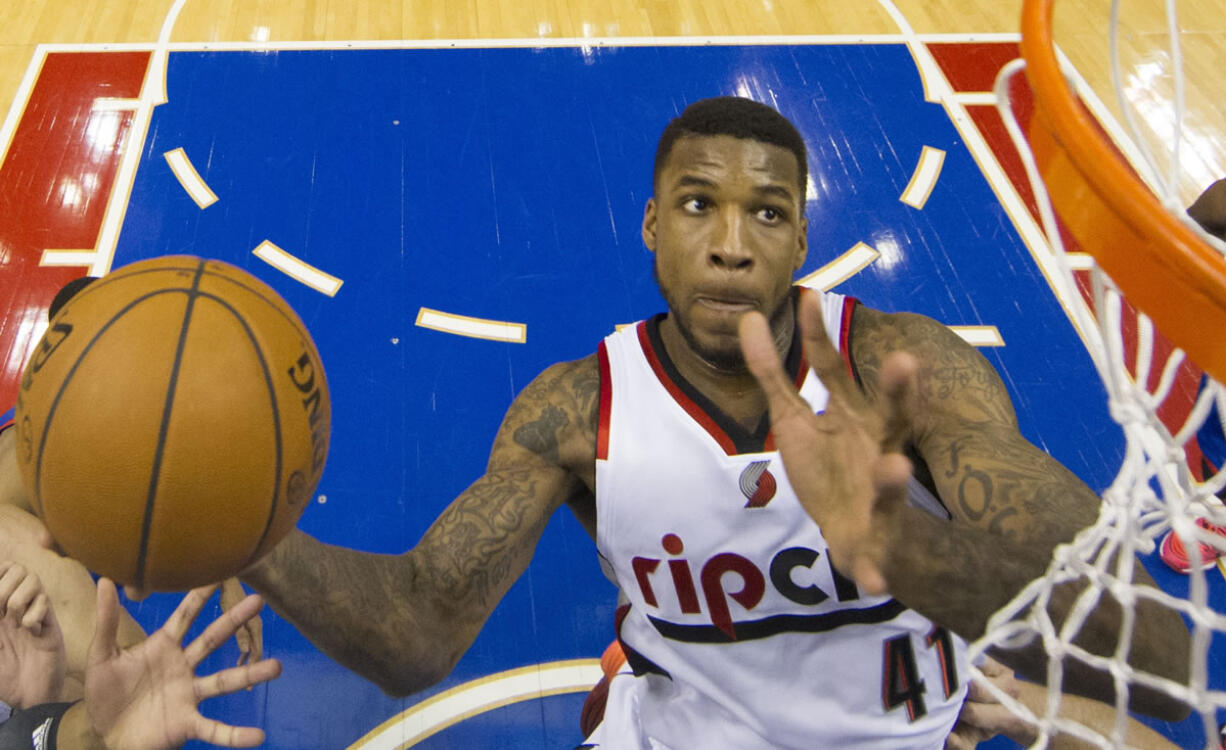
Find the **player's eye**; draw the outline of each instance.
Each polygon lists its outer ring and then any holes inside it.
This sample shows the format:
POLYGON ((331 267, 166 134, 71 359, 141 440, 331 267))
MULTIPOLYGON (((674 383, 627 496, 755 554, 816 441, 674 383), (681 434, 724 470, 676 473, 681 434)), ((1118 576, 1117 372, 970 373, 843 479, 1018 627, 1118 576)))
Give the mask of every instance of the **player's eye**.
POLYGON ((711 202, 706 198, 699 196, 686 197, 682 203, 682 208, 685 212, 693 214, 698 214, 703 212, 710 208, 711 202))
POLYGON ((758 208, 756 214, 759 219, 765 223, 772 225, 780 223, 784 221, 786 217, 785 212, 778 208, 769 206, 758 208))

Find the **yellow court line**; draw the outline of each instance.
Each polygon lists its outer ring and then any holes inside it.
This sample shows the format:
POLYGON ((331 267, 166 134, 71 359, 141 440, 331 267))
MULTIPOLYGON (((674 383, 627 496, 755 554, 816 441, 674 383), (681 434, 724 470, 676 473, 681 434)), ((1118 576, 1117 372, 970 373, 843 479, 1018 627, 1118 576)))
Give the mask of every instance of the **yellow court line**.
POLYGON ((294 279, 330 297, 334 296, 343 284, 342 280, 323 271, 297 258, 268 240, 264 240, 253 252, 253 254, 294 279))
POLYGON ((881 256, 877 250, 863 242, 859 242, 849 250, 825 265, 795 282, 796 285, 823 291, 828 291, 875 262, 881 256))
POLYGON ((944 150, 924 145, 918 163, 910 181, 900 197, 901 201, 917 209, 922 209, 926 203, 939 178, 946 154, 944 150))
POLYGON ((556 695, 589 691, 602 676, 600 659, 576 659, 535 665, 504 671, 468 682, 434 696, 389 719, 349 746, 348 750, 401 750, 412 746, 468 718, 514 703, 556 695))
POLYGON ((447 333, 468 337, 522 344, 526 342, 526 324, 485 319, 449 313, 421 306, 415 322, 416 326, 447 333))
POLYGON ((180 147, 170 151, 165 152, 164 156, 172 172, 189 195, 201 210, 217 202, 218 198, 200 175, 186 154, 184 148, 180 147))

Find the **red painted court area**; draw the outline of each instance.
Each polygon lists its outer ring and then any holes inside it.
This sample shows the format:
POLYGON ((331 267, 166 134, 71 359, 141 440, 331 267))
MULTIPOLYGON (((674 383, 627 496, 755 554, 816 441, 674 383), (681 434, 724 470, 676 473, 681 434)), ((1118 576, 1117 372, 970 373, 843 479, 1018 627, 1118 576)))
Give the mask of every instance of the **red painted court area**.
POLYGON ((69 280, 84 274, 82 268, 47 268, 39 265, 45 249, 92 249, 96 243, 119 163, 120 151, 134 114, 118 101, 138 97, 150 55, 145 52, 48 53, 0 167, 0 273, 5 281, 0 288, 0 315, 5 322, 0 335, 0 403, 11 404, 16 396, 16 385, 23 362, 45 328, 45 310, 56 291, 69 280))

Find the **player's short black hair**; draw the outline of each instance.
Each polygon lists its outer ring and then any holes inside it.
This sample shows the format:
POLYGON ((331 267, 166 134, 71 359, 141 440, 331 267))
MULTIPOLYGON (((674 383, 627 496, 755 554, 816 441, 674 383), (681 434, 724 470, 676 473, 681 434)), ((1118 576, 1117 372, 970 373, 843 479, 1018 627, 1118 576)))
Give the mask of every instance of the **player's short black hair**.
POLYGON ((773 108, 750 99, 738 97, 722 96, 700 100, 691 104, 665 127, 658 143, 653 172, 653 186, 657 181, 674 145, 679 138, 696 135, 703 136, 729 135, 738 138, 752 140, 785 148, 795 155, 799 169, 799 185, 801 201, 805 200, 807 181, 807 150, 801 135, 790 121, 773 108))
POLYGON ((48 311, 48 320, 54 319, 58 313, 69 300, 87 286, 97 280, 97 278, 88 276, 75 279, 64 285, 57 293, 50 304, 48 311))

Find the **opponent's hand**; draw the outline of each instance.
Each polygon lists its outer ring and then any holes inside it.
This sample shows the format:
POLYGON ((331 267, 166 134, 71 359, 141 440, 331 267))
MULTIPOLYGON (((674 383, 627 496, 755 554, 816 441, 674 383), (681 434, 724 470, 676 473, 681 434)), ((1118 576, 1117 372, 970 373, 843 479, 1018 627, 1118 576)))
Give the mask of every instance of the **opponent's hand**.
POLYGON ((1220 179, 1210 185, 1187 210, 1188 214, 1209 233, 1226 242, 1226 179, 1220 179))
POLYGON ((894 521, 906 497, 906 483, 911 471, 910 462, 898 452, 909 421, 916 362, 910 355, 896 353, 885 359, 880 378, 881 400, 875 405, 866 400, 847 371, 845 361, 826 336, 818 295, 803 294, 798 309, 804 355, 831 395, 824 414, 814 414, 784 371, 765 318, 756 312, 744 315, 738 330, 746 363, 768 398, 772 431, 791 484, 805 509, 818 523, 835 567, 855 580, 867 594, 882 594, 887 590, 883 568, 894 521))
POLYGON ((180 644, 187 630, 216 587, 199 588, 188 593, 164 626, 141 644, 123 651, 116 644, 119 604, 114 584, 105 578, 98 581, 97 626, 90 648, 85 683, 85 702, 93 729, 112 750, 159 750, 178 747, 193 738, 225 747, 252 747, 264 742, 264 732, 257 728, 232 726, 203 717, 196 708, 200 700, 237 691, 274 678, 280 674, 280 663, 274 658, 196 678, 195 667, 263 607, 261 598, 251 595, 215 620, 197 639, 185 647, 180 644))
MULTIPOLYGON (((235 638, 240 654, 237 664, 241 665, 260 661, 262 657, 262 619, 258 613, 244 623, 235 634, 235 638)), ((237 578, 231 578, 221 583, 220 604, 223 611, 229 611, 247 597, 247 593, 237 578)))
POLYGON ((67 664, 64 639, 53 608, 38 576, 28 571, 21 565, 11 561, 2 561, 0 565, 0 699, 9 705, 19 708, 60 700, 67 664))
MULTIPOLYGON (((1001 704, 989 690, 977 679, 970 683, 967 696, 951 735, 946 739, 945 750, 969 750, 997 735, 1002 734, 1023 746, 1034 744, 1037 734, 1034 726, 1001 704)), ((1019 699, 1021 695, 1021 684, 1010 669, 988 657, 980 671, 987 679, 1012 698, 1019 699)))

